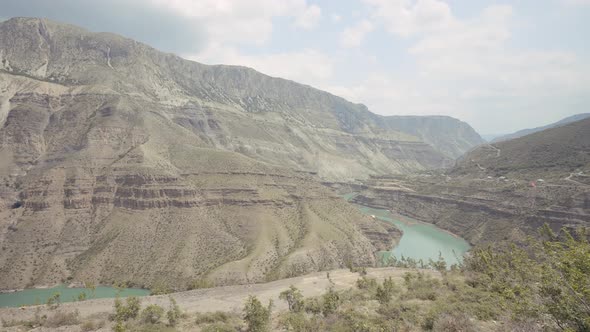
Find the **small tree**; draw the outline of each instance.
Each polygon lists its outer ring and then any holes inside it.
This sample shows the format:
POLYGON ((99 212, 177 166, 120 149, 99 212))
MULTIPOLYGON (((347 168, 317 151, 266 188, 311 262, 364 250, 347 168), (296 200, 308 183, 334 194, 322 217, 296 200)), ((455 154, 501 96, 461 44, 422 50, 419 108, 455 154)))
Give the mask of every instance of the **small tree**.
POLYGON ((324 316, 327 316, 336 312, 340 304, 340 298, 337 292, 334 291, 333 288, 329 288, 328 292, 325 293, 322 297, 323 301, 322 308, 322 312, 324 316))
POLYGON ((289 289, 284 291, 280 293, 279 298, 287 301, 288 305, 290 311, 295 312, 301 312, 304 308, 304 300, 303 296, 299 290, 295 286, 291 285, 289 289))
POLYGON ((244 312, 244 318, 248 325, 248 330, 251 332, 264 332, 269 331, 270 325, 271 310, 272 306, 272 301, 269 301, 268 307, 265 308, 259 300, 254 296, 249 296, 246 302, 243 310, 244 312))
POLYGON ((439 255, 437 260, 435 261, 431 259, 429 261, 429 265, 436 270, 441 273, 446 273, 447 269, 447 264, 444 258, 443 257, 441 252, 439 252, 439 255))
POLYGON ((378 285, 376 291, 375 297, 381 304, 385 304, 390 302, 392 297, 396 291, 397 289, 395 283, 391 277, 384 279, 382 285, 378 285))
POLYGON ((170 326, 175 326, 180 318, 182 314, 180 308, 175 300, 175 299, 170 296, 169 298, 170 302, 170 307, 167 313, 168 322, 170 326))

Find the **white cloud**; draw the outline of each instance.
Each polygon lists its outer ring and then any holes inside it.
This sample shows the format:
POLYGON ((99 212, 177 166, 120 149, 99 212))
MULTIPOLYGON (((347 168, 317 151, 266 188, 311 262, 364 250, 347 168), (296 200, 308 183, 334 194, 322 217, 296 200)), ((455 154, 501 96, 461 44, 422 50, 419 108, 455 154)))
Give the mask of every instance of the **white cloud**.
POLYGON ((199 22, 206 32, 210 40, 228 44, 263 44, 269 41, 273 30, 273 19, 277 17, 291 17, 295 26, 305 29, 311 29, 316 25, 321 17, 321 8, 316 5, 308 5, 306 0, 285 0, 281 1, 269 0, 253 0, 249 1, 237 0, 150 0, 152 4, 164 10, 171 10, 183 17, 187 17, 199 22))
MULTIPOLYGON (((466 19, 457 18, 445 2, 434 0, 366 0, 376 28, 382 27, 392 35, 392 43, 399 38, 405 38, 410 44, 407 50, 412 68, 401 73, 389 72, 373 73, 355 84, 329 86, 329 90, 357 102, 366 103, 372 111, 383 114, 445 114, 462 118, 480 128, 495 126, 507 131, 518 128, 518 122, 507 124, 502 119, 517 112, 520 120, 531 119, 549 122, 548 115, 567 110, 548 110, 547 108, 574 102, 590 93, 590 67, 573 52, 555 50, 530 50, 513 47, 510 42, 512 25, 515 15, 511 6, 499 5, 489 6, 473 17, 466 19)), ((350 38, 350 45, 359 45, 358 39, 350 38)))
POLYGON ((305 9, 303 13, 299 15, 296 19, 295 25, 304 29, 309 30, 314 28, 318 23, 321 18, 321 8, 316 5, 311 5, 305 9))
POLYGON ((370 21, 366 20, 361 20, 363 21, 358 22, 355 26, 348 28, 343 31, 340 36, 340 45, 344 47, 356 47, 360 46, 366 34, 373 30, 373 25, 370 21))
POLYGON ((455 20, 452 15, 451 10, 448 4, 442 1, 436 0, 419 0, 415 1, 409 0, 364 0, 373 10, 373 15, 374 19, 382 23, 388 31, 402 37, 408 37, 416 34, 444 29, 448 26, 453 24, 455 20))

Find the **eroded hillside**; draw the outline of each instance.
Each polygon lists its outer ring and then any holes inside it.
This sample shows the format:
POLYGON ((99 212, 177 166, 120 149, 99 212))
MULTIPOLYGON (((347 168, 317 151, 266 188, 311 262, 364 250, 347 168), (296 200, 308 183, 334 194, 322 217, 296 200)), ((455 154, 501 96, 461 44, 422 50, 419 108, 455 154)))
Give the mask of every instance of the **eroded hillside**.
POLYGON ((401 235, 393 226, 373 222, 317 182, 317 176, 344 178, 366 172, 435 168, 448 158, 409 134, 382 130, 371 119, 375 116, 364 108, 306 86, 266 76, 246 68, 200 65, 112 34, 95 34, 75 27, 37 19, 13 19, 0 24, 0 103, 1 107, 0 152, 0 279, 3 290, 71 281, 90 281, 109 284, 123 282, 139 286, 166 284, 180 289, 196 279, 209 279, 218 284, 255 282, 340 266, 346 263, 372 264, 375 252, 388 247, 401 235))

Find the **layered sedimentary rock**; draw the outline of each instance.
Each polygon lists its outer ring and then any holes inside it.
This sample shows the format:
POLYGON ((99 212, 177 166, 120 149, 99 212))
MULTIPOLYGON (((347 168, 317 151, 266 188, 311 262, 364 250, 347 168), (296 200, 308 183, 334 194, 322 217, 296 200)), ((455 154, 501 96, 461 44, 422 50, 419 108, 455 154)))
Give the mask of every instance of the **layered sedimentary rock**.
POLYGON ((400 235, 392 226, 371 220, 318 183, 318 177, 355 177, 362 172, 433 168, 448 158, 409 134, 383 131, 371 123, 372 113, 340 98, 295 83, 265 76, 247 68, 202 65, 160 52, 133 41, 110 34, 94 34, 78 28, 37 19, 12 19, 0 25, 0 288, 9 289, 71 281, 92 281, 107 284, 125 282, 143 287, 161 283, 180 290, 193 280, 207 278, 218 284, 248 283, 352 264, 373 264, 375 252, 389 246, 400 235))

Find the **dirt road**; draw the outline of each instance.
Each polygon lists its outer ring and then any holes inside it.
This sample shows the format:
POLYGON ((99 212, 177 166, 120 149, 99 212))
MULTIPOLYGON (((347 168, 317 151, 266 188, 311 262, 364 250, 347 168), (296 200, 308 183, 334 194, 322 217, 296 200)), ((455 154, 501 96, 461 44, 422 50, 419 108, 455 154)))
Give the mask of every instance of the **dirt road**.
MULTIPOLYGON (((231 312, 240 312, 246 298, 250 295, 256 295, 263 303, 267 303, 270 298, 274 301, 274 308, 279 311, 287 309, 286 303, 278 299, 279 293, 293 285, 301 290, 305 297, 322 295, 331 285, 337 290, 347 289, 355 286, 356 280, 360 277, 358 273, 353 273, 346 269, 329 271, 330 279, 327 278, 327 272, 318 272, 303 276, 258 284, 218 287, 170 294, 186 313, 222 311, 231 312)), ((66 303, 61 304, 61 310, 65 311, 78 309, 82 318, 97 314, 113 312, 113 299, 98 299, 80 302, 66 303)), ((27 320, 33 318, 37 310, 42 315, 48 311, 47 307, 43 305, 20 308, 0 308, 0 319, 11 320, 27 320)), ((397 268, 371 268, 367 270, 369 277, 380 279, 392 276, 399 283, 405 273, 413 270, 397 268)), ((157 304, 167 308, 169 304, 168 294, 161 296, 149 296, 141 298, 142 306, 149 304, 157 304)), ((430 270, 422 270, 434 276, 438 276, 437 272, 430 270)))

